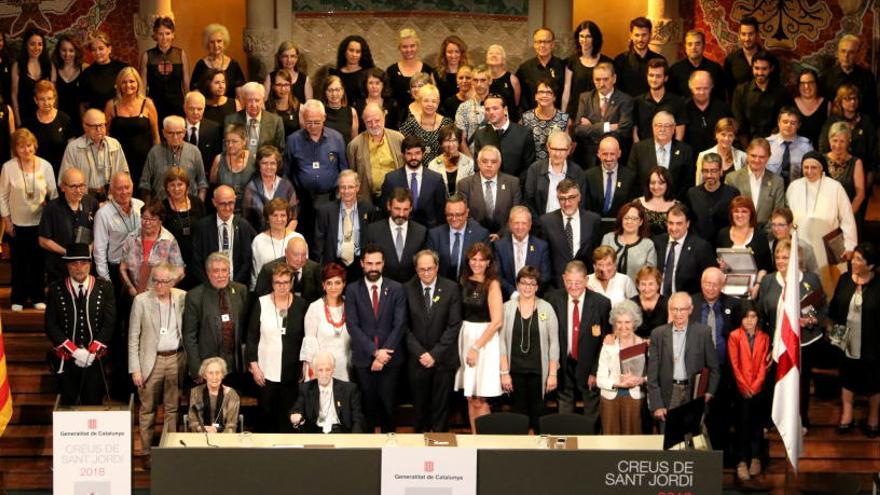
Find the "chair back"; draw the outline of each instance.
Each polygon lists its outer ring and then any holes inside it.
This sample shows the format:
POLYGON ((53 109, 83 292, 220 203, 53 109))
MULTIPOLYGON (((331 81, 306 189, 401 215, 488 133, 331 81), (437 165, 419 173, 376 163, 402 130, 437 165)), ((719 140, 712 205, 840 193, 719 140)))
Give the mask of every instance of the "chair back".
POLYGON ((499 412, 478 417, 475 422, 476 430, 476 434, 511 435, 526 435, 529 431, 529 419, 527 415, 517 413, 503 412, 499 412))
POLYGON ((591 435, 595 433, 590 420, 581 415, 566 413, 555 413, 542 416, 539 420, 539 429, 541 434, 546 435, 591 435))

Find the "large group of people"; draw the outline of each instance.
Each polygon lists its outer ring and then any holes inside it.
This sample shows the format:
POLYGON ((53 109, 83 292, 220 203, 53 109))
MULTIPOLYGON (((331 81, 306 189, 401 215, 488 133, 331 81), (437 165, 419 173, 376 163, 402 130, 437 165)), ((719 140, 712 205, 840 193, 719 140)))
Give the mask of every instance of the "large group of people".
POLYGON ((459 36, 443 39, 435 68, 421 59, 419 35, 410 28, 399 32, 400 59, 383 71, 375 66, 367 39, 348 35, 340 43, 336 62, 309 76, 302 51, 289 40, 278 46, 275 69, 262 81, 247 82, 240 65, 224 52, 231 38, 225 27, 213 23, 204 29, 205 54, 190 73, 188 54, 174 45, 174 21, 159 17, 152 28, 158 45, 144 53, 137 69, 113 59, 110 37, 96 32, 89 41, 93 64, 85 66, 76 41, 62 37, 50 58, 43 32, 26 32, 21 56, 13 64, 0 149, 11 151, 0 175, 0 213, 12 250, 12 310, 44 309, 63 401, 74 405, 139 394, 142 448, 149 453, 156 407, 163 402, 167 429, 175 429, 179 399, 190 389, 187 416, 191 428, 212 433, 238 429, 240 396, 257 396, 259 417, 251 418, 262 431, 394 431, 400 383, 409 382, 415 431, 447 431, 453 390, 466 397, 470 424, 505 403, 537 429, 551 395, 563 414, 582 407, 590 432, 631 435, 662 427, 669 411, 695 398, 708 402, 706 422, 713 444, 737 461, 741 480, 761 473, 761 432, 774 376, 767 357, 790 256, 799 254, 803 295, 817 293, 802 318, 802 420, 808 426, 809 368, 829 353, 825 328, 845 327, 840 364, 843 384, 840 433, 853 428, 853 394, 869 394, 868 436, 879 434, 880 382, 871 371, 880 357, 879 341, 867 319, 880 305, 876 246, 859 240, 877 166, 876 79, 856 61, 860 38, 842 36, 835 63, 825 71, 803 70, 792 93, 783 86, 778 59, 761 48, 755 19, 741 19, 740 48, 718 63, 703 56, 705 37, 699 30, 685 34, 685 58, 673 64, 648 48, 653 25, 641 16, 630 23, 631 46, 613 59, 604 53, 600 26, 585 20, 573 31, 574 56, 564 61, 553 54, 558 40, 548 27, 533 32, 535 55, 511 73, 503 46, 490 45, 481 64, 459 36), (752 254, 754 269, 729 266, 716 249, 752 254), (746 287, 725 284, 733 268, 746 287))

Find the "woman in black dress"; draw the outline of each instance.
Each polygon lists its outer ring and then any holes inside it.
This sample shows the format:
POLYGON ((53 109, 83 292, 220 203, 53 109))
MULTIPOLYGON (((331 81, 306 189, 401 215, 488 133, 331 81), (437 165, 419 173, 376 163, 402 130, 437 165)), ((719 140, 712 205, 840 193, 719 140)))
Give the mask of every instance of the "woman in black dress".
POLYGON ((36 112, 36 104, 34 100, 34 85, 40 80, 54 80, 56 76, 55 70, 50 61, 44 33, 36 29, 29 29, 24 35, 22 39, 23 46, 18 58, 12 67, 11 79, 12 91, 12 103, 16 123, 20 125, 24 118, 36 112))
POLYGON ((128 64, 111 59, 112 45, 109 35, 102 32, 95 32, 88 43, 93 56, 93 64, 84 69, 80 77, 81 97, 81 115, 87 109, 97 109, 103 111, 108 103, 116 94, 116 81, 118 73, 128 64))
POLYGON ((69 141, 77 136, 72 128, 70 116, 56 108, 57 98, 56 88, 51 81, 42 80, 38 82, 35 87, 37 109, 35 113, 25 117, 24 126, 33 133, 39 145, 39 153, 41 157, 51 164, 57 178, 63 154, 69 141))
POLYGON ((226 96, 226 73, 218 69, 208 69, 204 74, 198 89, 206 97, 206 102, 204 114, 204 118, 214 121, 222 128, 224 125, 226 116, 242 109, 238 99, 226 96))
MULTIPOLYGON (((172 167, 166 174, 164 185, 167 197, 163 202, 166 214, 166 219, 162 226, 172 233, 178 244, 183 261, 185 266, 192 266, 193 258, 193 228, 196 222, 205 215, 205 208, 203 203, 197 196, 189 191, 190 179, 186 171, 180 167, 172 167)), ((176 286, 187 291, 200 283, 194 274, 196 270, 186 270, 185 276, 176 286)))
MULTIPOLYGON (((307 64, 298 47, 294 42, 288 40, 281 43, 278 48, 275 55, 275 66, 273 72, 278 71, 283 71, 288 73, 292 81, 291 86, 291 92, 301 103, 312 98, 312 84, 307 72, 307 64)), ((268 74, 264 83, 266 97, 271 94, 271 80, 268 74)))
POLYGON ((133 183, 139 184, 147 155, 152 147, 160 142, 157 113, 156 109, 152 100, 144 95, 144 86, 139 74, 133 67, 126 67, 118 73, 116 87, 116 96, 113 100, 108 102, 104 111, 108 124, 108 134, 119 141, 125 155, 133 183))
POLYGON ((841 399, 842 409, 838 432, 846 434, 853 426, 853 403, 855 394, 864 394, 868 396, 869 409, 865 425, 865 432, 869 438, 877 437, 880 432, 880 382, 877 371, 880 360, 880 339, 873 318, 880 314, 880 281, 877 276, 878 255, 875 246, 869 243, 863 243, 855 248, 851 263, 851 271, 840 278, 835 289, 829 308, 829 316, 835 324, 846 326, 848 330, 844 350, 845 356, 841 365, 840 373, 842 385, 841 399))
POLYGON ((157 44, 154 48, 147 50, 141 58, 141 77, 146 81, 147 89, 147 96, 152 99, 156 107, 160 121, 169 115, 183 115, 183 102, 184 94, 189 85, 189 68, 186 54, 181 48, 172 46, 175 36, 175 23, 170 17, 157 17, 153 25, 153 37, 157 44))
POLYGON ((808 138, 815 150, 819 148, 819 136, 829 113, 829 104, 819 92, 818 83, 818 75, 816 71, 805 67, 798 76, 798 83, 794 100, 800 116, 800 126, 798 130, 798 134, 808 138))
POLYGON ((573 119, 578 109, 579 97, 583 92, 595 89, 592 76, 593 69, 601 62, 613 62, 611 58, 600 53, 603 43, 603 37, 598 25, 591 21, 585 20, 580 23, 573 32, 574 51, 566 66, 564 88, 562 96, 562 108, 573 119))
POLYGON ((70 36, 65 34, 58 37, 52 56, 52 62, 56 70, 55 88, 57 92, 57 109, 69 117, 72 128, 72 135, 77 136, 82 135, 82 128, 80 111, 81 99, 80 77, 84 68, 82 51, 76 41, 70 36))
POLYGON ((520 114, 518 106, 521 93, 521 87, 518 78, 506 69, 506 52, 501 45, 494 44, 488 47, 486 57, 486 64, 489 68, 492 81, 490 85, 490 93, 498 94, 504 98, 508 111, 508 115, 511 122, 519 122, 520 114))
POLYGON ((636 330, 638 337, 649 338, 653 329, 668 322, 668 300, 666 296, 660 294, 660 290, 662 282, 662 272, 654 266, 646 265, 639 270, 635 280, 639 294, 630 299, 640 307, 643 316, 642 323, 636 330))
POLYGON ((272 72, 269 76, 272 83, 272 87, 266 105, 267 111, 274 113, 281 117, 284 127, 285 138, 300 128, 299 117, 299 110, 300 102, 293 94, 291 90, 293 82, 288 71, 280 70, 272 72))
POLYGON ((364 86, 367 70, 375 66, 369 46, 363 36, 351 35, 342 40, 338 48, 336 66, 329 69, 329 74, 337 76, 341 79, 348 102, 353 102, 363 99, 366 95, 364 86))
POLYGON ((737 196, 732 199, 728 207, 730 225, 719 230, 715 245, 719 248, 735 248, 748 249, 754 257, 757 268, 755 284, 759 284, 761 279, 768 273, 773 271, 774 265, 766 233, 757 227, 756 213, 752 199, 745 196, 737 196))
POLYGON ((399 126, 399 112, 396 100, 390 97, 391 93, 385 72, 377 66, 366 71, 363 91, 366 97, 355 102, 355 109, 359 120, 359 128, 364 129, 366 128, 362 119, 363 111, 367 104, 372 103, 379 105, 383 109, 385 116, 385 127, 391 129, 397 130, 399 126))
MULTIPOLYGON (((464 66, 470 66, 467 51, 467 46, 461 38, 455 35, 451 35, 444 38, 437 56, 436 69, 434 76, 435 82, 440 92, 441 97, 441 101, 445 103, 447 99, 454 96, 458 90, 458 85, 457 74, 460 68, 464 66)), ((454 109, 449 115, 454 118, 454 109)))
POLYGON ((195 89, 209 69, 218 69, 226 74, 226 97, 236 98, 236 90, 246 82, 245 76, 238 62, 225 54, 225 50, 230 41, 230 35, 228 29, 221 24, 211 23, 203 29, 203 46, 208 53, 196 63, 190 81, 190 89, 195 89))
POLYGON ((410 91, 410 80, 412 76, 420 72, 430 75, 434 72, 429 65, 422 62, 417 55, 420 44, 420 40, 415 30, 408 28, 400 30, 398 37, 398 47, 401 57, 399 61, 389 66, 386 70, 392 97, 397 103, 398 109, 405 109, 413 100, 410 91))
POLYGON ((337 76, 330 76, 326 78, 322 89, 321 100, 325 107, 326 117, 325 126, 339 131, 342 135, 346 144, 350 142, 354 136, 357 136, 359 128, 359 123, 355 109, 349 105, 341 79, 337 76))

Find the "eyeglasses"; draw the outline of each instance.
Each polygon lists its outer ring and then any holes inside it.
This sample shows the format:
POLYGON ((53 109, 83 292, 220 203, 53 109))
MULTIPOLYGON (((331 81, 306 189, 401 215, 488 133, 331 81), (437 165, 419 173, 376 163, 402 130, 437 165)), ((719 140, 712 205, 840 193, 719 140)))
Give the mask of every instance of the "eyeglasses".
POLYGON ((104 128, 106 127, 106 123, 101 123, 91 124, 85 123, 84 126, 88 128, 97 130, 98 129, 104 128))
POLYGON ((145 222, 158 222, 160 221, 159 217, 153 217, 141 216, 141 219, 142 223, 145 222))
POLYGON ((465 216, 467 214, 465 213, 447 213, 444 215, 448 218, 460 218, 465 216))
POLYGON ((554 43, 555 40, 535 40, 534 43, 537 44, 542 45, 546 45, 554 43))
POLYGON ((574 195, 559 196, 557 197, 559 202, 562 203, 562 202, 575 201, 579 199, 579 194, 572 194, 574 195))
POLYGON ((692 309, 689 307, 671 307, 670 306, 669 311, 674 313, 678 313, 690 311, 692 309))
POLYGON ((152 278, 153 283, 159 285, 165 285, 170 284, 174 282, 174 279, 168 278, 170 279, 164 279, 152 278))
POLYGON ((185 134, 185 131, 182 130, 176 131, 165 130, 164 132, 169 135, 175 136, 179 136, 185 134))
POLYGON ((520 280, 517 284, 523 287, 530 288, 537 287, 538 284, 536 282, 532 281, 520 280))
POLYGON ((654 126, 652 127, 659 129, 670 129, 675 127, 675 123, 657 123, 652 125, 654 126))
POLYGON ((271 285, 280 286, 290 285, 292 280, 288 279, 286 280, 273 280, 271 285))
POLYGON ((426 274, 434 272, 437 268, 436 266, 433 266, 429 267, 423 268, 419 268, 416 270, 418 273, 422 273, 426 274))
POLYGON ((623 219, 624 221, 628 221, 635 222, 640 220, 641 218, 638 216, 624 216, 623 219))
POLYGON ((235 199, 230 201, 226 201, 220 202, 219 200, 216 204, 217 207, 234 207, 235 203, 235 199))
POLYGON ((78 183, 80 184, 69 184, 65 185, 69 188, 74 189, 82 189, 86 188, 86 184, 82 183, 78 183))
POLYGON ((291 87, 291 84, 289 83, 274 83, 274 86, 278 87, 287 88, 291 87))

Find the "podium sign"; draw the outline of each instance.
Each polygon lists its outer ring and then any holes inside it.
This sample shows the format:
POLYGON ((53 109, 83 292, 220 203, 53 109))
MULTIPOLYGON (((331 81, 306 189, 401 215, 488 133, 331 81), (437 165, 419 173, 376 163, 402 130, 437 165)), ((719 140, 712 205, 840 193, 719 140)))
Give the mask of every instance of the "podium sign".
POLYGON ((53 413, 53 493, 57 495, 122 495, 131 494, 132 483, 131 472, 132 435, 130 406, 123 408, 91 407, 57 408, 53 413))
POLYGON ((381 474, 381 495, 477 495, 477 450, 473 448, 399 447, 384 447, 382 451, 381 474))

